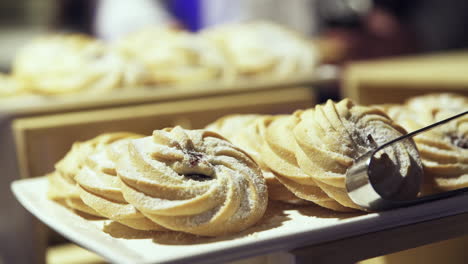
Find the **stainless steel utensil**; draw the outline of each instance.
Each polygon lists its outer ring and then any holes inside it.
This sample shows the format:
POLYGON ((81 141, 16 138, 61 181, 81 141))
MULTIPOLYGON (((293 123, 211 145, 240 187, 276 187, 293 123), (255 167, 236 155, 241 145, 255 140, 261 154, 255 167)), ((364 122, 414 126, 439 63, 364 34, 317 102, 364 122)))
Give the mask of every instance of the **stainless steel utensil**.
POLYGON ((448 118, 402 136, 392 140, 363 155, 355 160, 353 165, 347 170, 346 177, 346 187, 348 194, 352 201, 366 210, 371 211, 379 211, 399 207, 403 207, 435 200, 456 195, 463 193, 467 193, 468 187, 436 194, 421 197, 411 200, 401 200, 384 198, 373 183, 372 177, 377 177, 369 172, 369 168, 374 159, 374 155, 381 150, 398 142, 407 139, 460 117, 468 113, 468 110, 452 117, 448 118))

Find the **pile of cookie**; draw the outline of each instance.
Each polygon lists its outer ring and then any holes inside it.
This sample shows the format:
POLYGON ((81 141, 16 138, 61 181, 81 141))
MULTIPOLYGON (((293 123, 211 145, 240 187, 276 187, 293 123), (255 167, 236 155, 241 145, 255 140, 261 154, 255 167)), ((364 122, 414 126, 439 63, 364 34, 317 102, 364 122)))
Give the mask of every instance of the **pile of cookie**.
POLYGON ((212 82, 224 84, 232 84, 239 80, 255 78, 281 79, 292 75, 312 73, 318 61, 317 47, 308 39, 293 31, 269 22, 251 22, 219 26, 195 33, 169 27, 151 27, 128 35, 110 44, 88 36, 75 34, 45 36, 32 41, 21 49, 14 60, 12 75, 0 75, 0 97, 29 94, 55 95, 82 92, 100 93, 118 89, 150 87, 182 86, 186 89, 201 83, 212 82))
MULTIPOLYGON (((306 110, 299 110, 290 115, 233 115, 224 117, 199 130, 189 130, 178 127, 155 130, 150 137, 129 133, 108 133, 84 142, 76 142, 64 158, 55 165, 56 170, 49 175, 49 197, 76 211, 110 219, 132 228, 142 230, 170 230, 205 236, 216 236, 239 232, 255 224, 263 215, 270 199, 305 206, 319 206, 341 212, 363 210, 349 198, 345 186, 346 171, 357 158, 383 144, 412 130, 468 109, 467 97, 445 94, 419 97, 399 106, 392 105, 372 107, 357 105, 348 99, 337 102, 330 101, 306 110)), ((467 157, 468 117, 463 117, 412 140, 406 140, 387 148, 375 157, 377 161, 385 156, 385 171, 401 179, 388 184, 384 194, 406 200, 420 195, 423 182, 431 186, 431 192, 468 186, 468 164, 467 157)))

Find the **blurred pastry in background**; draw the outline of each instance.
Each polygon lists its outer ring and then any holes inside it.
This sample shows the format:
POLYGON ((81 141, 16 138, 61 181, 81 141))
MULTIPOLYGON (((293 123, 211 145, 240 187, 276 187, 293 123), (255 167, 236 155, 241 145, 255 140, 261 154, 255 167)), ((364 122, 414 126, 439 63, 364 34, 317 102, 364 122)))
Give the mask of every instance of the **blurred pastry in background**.
POLYGON ((24 95, 28 94, 28 87, 27 83, 20 79, 14 78, 13 76, 0 73, 0 98, 20 95, 24 95))
POLYGON ((200 86, 193 84, 211 83, 232 85, 243 80, 263 79, 272 80, 290 78, 312 74, 319 62, 319 45, 293 31, 272 23, 259 21, 218 26, 198 33, 194 33, 169 26, 150 27, 130 34, 109 44, 85 35, 75 34, 59 34, 43 36, 34 40, 22 47, 14 59, 12 75, 19 82, 27 83, 32 93, 44 95, 57 95, 81 92, 92 93, 100 93, 120 89, 150 86, 154 88, 180 86, 188 89, 200 86))
POLYGON ((115 43, 115 49, 144 63, 151 71, 150 77, 153 84, 162 85, 190 84, 216 80, 219 81, 233 80, 231 67, 222 53, 213 42, 198 35, 171 27, 151 27, 146 29, 130 34, 115 43))
POLYGON ((101 92, 123 87, 147 84, 148 73, 144 65, 107 48, 105 44, 93 38, 83 35, 49 35, 37 39, 24 46, 17 55, 13 63, 13 74, 16 78, 28 83, 33 91, 43 94, 61 94, 85 91, 94 92, 101 92))
POLYGON ((224 52, 229 62, 234 67, 236 74, 239 78, 245 78, 263 76, 282 78, 294 75, 310 73, 313 71, 319 60, 317 47, 307 39, 295 32, 273 23, 259 21, 257 22, 251 22, 223 25, 207 29, 200 33, 203 37, 214 40, 224 52))

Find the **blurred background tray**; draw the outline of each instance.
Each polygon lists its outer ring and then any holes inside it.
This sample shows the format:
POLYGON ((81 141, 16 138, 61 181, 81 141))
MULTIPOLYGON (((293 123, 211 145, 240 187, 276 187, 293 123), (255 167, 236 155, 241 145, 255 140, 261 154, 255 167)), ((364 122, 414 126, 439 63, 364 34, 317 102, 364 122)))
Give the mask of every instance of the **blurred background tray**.
POLYGON ((172 87, 130 87, 123 89, 119 89, 105 93, 84 93, 86 92, 72 94, 51 96, 44 96, 36 95, 5 98, 0 98, 0 115, 33 115, 49 113, 55 113, 94 109, 100 109, 108 107, 138 105, 150 103, 174 101, 185 99, 241 94, 247 94, 259 92, 283 90, 295 87, 308 87, 315 90, 318 86, 337 81, 337 74, 336 69, 330 66, 326 66, 319 69, 313 74, 293 76, 286 79, 265 79, 260 78, 249 80, 240 80, 233 84, 225 84, 214 82, 209 82, 200 84, 172 87))
POLYGON ((350 98, 361 104, 367 105, 372 104, 402 103, 406 99, 410 97, 429 93, 444 92, 450 92, 462 94, 468 96, 468 74, 466 74, 468 67, 468 51, 438 53, 427 55, 408 56, 351 63, 347 66, 343 72, 342 84, 344 97, 350 98))

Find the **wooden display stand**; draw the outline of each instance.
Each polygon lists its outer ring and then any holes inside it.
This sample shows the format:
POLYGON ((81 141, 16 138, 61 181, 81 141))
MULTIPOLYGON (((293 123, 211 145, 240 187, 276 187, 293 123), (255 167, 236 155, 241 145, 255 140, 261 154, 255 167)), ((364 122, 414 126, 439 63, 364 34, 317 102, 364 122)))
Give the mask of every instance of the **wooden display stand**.
POLYGON ((427 93, 442 92, 453 92, 468 95, 468 52, 455 52, 453 53, 448 53, 387 59, 353 63, 347 66, 344 72, 342 84, 344 97, 348 97, 363 105, 373 104, 400 103, 410 97, 427 93))

